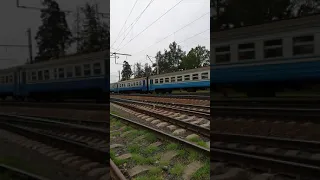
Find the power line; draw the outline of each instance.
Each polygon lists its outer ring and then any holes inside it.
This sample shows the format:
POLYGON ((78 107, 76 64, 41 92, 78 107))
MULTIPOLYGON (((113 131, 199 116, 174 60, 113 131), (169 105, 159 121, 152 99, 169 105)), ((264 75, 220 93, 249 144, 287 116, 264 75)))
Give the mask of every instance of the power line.
POLYGON ((185 39, 182 41, 177 42, 177 43, 181 43, 186 41, 190 39, 203 33, 205 33, 205 32, 210 30, 210 28, 209 28, 205 30, 190 37, 185 39))
MULTIPOLYGON (((168 13, 183 1, 184 0, 180 0, 179 2, 172 7, 157 19, 152 23, 148 26, 142 31, 139 33, 134 37, 127 43, 120 49, 122 49, 133 40, 141 34, 155 23, 168 13)), ((118 50, 120 50, 119 48, 118 50)))
POLYGON ((136 0, 132 8, 131 9, 131 10, 125 21, 125 22, 122 27, 118 34, 117 38, 116 39, 111 46, 112 48, 114 44, 117 40, 119 38, 120 32, 122 32, 123 29, 126 24, 126 23, 132 12, 138 0, 136 0))
POLYGON ((209 12, 206 13, 202 15, 198 18, 187 24, 181 28, 177 30, 171 34, 167 36, 153 44, 142 50, 138 52, 132 54, 137 54, 144 51, 149 48, 161 42, 171 36, 175 34, 185 28, 197 21, 207 15, 211 13, 209 12))
POLYGON ((132 22, 130 26, 126 29, 125 29, 124 33, 125 35, 124 37, 117 48, 118 50, 120 46, 124 40, 136 24, 138 21, 142 16, 146 10, 151 4, 154 0, 151 0, 142 12, 134 21, 135 22, 132 22), (129 33, 125 34, 126 32, 130 27, 132 28, 128 31, 128 32, 129 33))

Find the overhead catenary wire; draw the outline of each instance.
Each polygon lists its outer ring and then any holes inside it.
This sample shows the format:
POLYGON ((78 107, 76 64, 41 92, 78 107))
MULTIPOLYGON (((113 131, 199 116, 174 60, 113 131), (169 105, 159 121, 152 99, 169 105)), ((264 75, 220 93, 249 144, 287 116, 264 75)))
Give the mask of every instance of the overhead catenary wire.
POLYGON ((116 42, 120 35, 120 31, 121 33, 126 24, 128 19, 133 11, 133 10, 136 5, 138 1, 139 0, 136 0, 132 8, 131 9, 131 10, 124 23, 121 29, 118 34, 116 39, 111 46, 112 48, 115 42, 116 42))
POLYGON ((210 30, 210 28, 209 28, 205 30, 190 37, 176 43, 182 43, 190 39, 203 33, 205 33, 205 32, 210 30))
POLYGON ((134 54, 132 55, 140 53, 161 42, 171 36, 182 30, 187 27, 199 20, 209 14, 210 14, 210 12, 206 12, 208 13, 205 13, 198 18, 194 20, 182 27, 177 30, 169 35, 163 38, 155 43, 151 45, 146 48, 145 48, 142 50, 131 54, 134 54))
POLYGON ((123 49, 127 45, 133 40, 143 33, 144 32, 149 28, 163 17, 173 9, 180 4, 183 0, 181 0, 177 3, 162 15, 154 21, 152 23, 139 33, 137 35, 130 39, 130 41, 126 43, 123 47, 119 49, 120 48, 117 48, 118 50, 123 49))
POLYGON ((123 34, 125 35, 124 37, 118 46, 117 50, 119 48, 122 43, 126 38, 136 24, 142 16, 144 13, 148 8, 154 0, 150 0, 150 2, 148 4, 136 19, 131 23, 129 27, 124 30, 123 34), (126 34, 126 32, 129 28, 129 30, 126 34))

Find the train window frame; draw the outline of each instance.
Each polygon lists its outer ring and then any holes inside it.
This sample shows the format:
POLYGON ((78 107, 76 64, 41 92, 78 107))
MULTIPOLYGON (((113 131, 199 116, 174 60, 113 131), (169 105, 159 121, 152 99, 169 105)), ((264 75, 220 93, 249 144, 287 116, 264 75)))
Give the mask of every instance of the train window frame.
POLYGON ((183 76, 177 76, 177 82, 182 82, 183 80, 183 76))
POLYGON ((35 71, 31 71, 31 81, 37 81, 37 73, 35 71))
POLYGON ((73 66, 69 66, 65 68, 66 78, 72 78, 74 75, 73 68, 74 70, 73 66))
POLYGON ((90 77, 92 73, 91 72, 91 64, 83 64, 83 76, 88 77, 89 75, 90 77))
POLYGON ((269 59, 283 57, 283 39, 268 39, 270 40, 265 40, 263 43, 264 57, 265 59, 269 59), (271 56, 267 54, 270 53, 278 53, 277 55, 271 56), (275 42, 278 41, 280 42, 275 42))
POLYGON ((164 81, 165 83, 169 83, 170 82, 170 78, 168 77, 166 77, 164 81))
POLYGON ((157 79, 155 79, 154 84, 158 84, 159 80, 157 79))
POLYGON ((42 70, 38 70, 37 72, 37 76, 38 76, 37 80, 40 81, 44 80, 43 73, 43 71, 42 70))
POLYGON ((244 43, 238 44, 238 61, 242 61, 255 60, 256 58, 256 46, 255 42, 248 42, 244 43), (253 56, 249 58, 244 58, 241 56, 245 56, 249 54, 249 53, 253 53, 253 56), (247 45, 253 45, 253 47, 246 47, 244 46, 249 46, 247 45), (242 46, 244 47, 241 47, 242 46))
POLYGON ((176 77, 174 76, 170 78, 171 83, 172 82, 175 82, 176 81, 176 77))
POLYGON ((65 78, 65 68, 61 67, 59 68, 58 69, 58 78, 61 79, 65 78))
POLYGON ((295 56, 300 56, 311 55, 315 53, 315 36, 310 34, 304 34, 306 35, 301 35, 292 37, 292 55, 295 56), (301 47, 306 48, 306 47, 311 49, 311 51, 306 51, 301 53, 300 51, 298 54, 297 50, 300 46, 301 49, 301 47), (294 42, 300 40, 304 38, 310 38, 308 37, 312 37, 312 40, 310 41, 304 41, 304 40, 301 42, 294 42))
POLYGON ((83 69, 81 65, 75 65, 74 68, 74 73, 75 77, 81 77, 83 72, 82 69, 83 69))
POLYGON ((190 81, 191 79, 190 74, 186 74, 185 76, 184 74, 184 81, 190 81), (186 78, 187 76, 187 80, 186 78))
POLYGON ((0 84, 5 84, 4 81, 4 77, 2 76, 0 76, 0 84))
POLYGON ((9 84, 9 77, 7 76, 5 76, 5 83, 8 84, 9 84))
POLYGON ((160 78, 159 83, 162 84, 164 83, 164 79, 162 78, 160 78))
POLYGON ((46 68, 43 72, 44 80, 49 80, 50 78, 50 71, 47 69, 46 68))
POLYGON ((93 69, 93 75, 97 76, 102 74, 102 72, 101 63, 99 62, 95 62, 97 63, 93 63, 92 67, 93 69), (97 65, 98 64, 97 68, 95 65, 97 65))
POLYGON ((192 80, 199 80, 199 74, 198 73, 194 73, 194 74, 193 73, 191 77, 192 77, 192 80), (196 78, 194 78, 195 76, 196 78), (196 76, 195 75, 196 75, 196 76))
POLYGON ((207 80, 208 78, 209 80, 209 72, 202 72, 201 75, 201 79, 207 80), (205 77, 207 78, 204 78, 205 77))
POLYGON ((139 81, 139 86, 143 85, 142 84, 142 81, 139 81))
POLYGON ((229 45, 222 45, 224 46, 215 47, 215 63, 219 64, 220 63, 227 63, 231 62, 231 46, 229 45), (220 60, 221 59, 223 60, 220 60))
POLYGON ((54 68, 53 72, 54 76, 54 79, 58 79, 59 75, 58 77, 58 68, 54 68))

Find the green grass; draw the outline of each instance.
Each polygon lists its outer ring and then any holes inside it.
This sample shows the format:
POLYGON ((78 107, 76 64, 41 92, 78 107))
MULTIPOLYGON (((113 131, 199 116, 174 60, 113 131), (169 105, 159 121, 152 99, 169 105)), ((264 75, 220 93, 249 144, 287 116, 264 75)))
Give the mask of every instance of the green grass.
POLYGON ((142 153, 146 155, 151 155, 155 153, 155 152, 159 150, 159 147, 155 146, 151 145, 153 146, 149 146, 142 150, 142 153))
POLYGON ((140 165, 145 164, 143 165, 148 164, 152 164, 154 162, 154 158, 152 157, 143 157, 142 155, 138 154, 132 154, 132 159, 135 163, 140 165))
POLYGON ((181 176, 184 170, 185 166, 185 165, 178 163, 174 165, 173 168, 170 169, 170 173, 176 175, 177 176, 181 176))
POLYGON ((138 144, 130 144, 128 147, 128 151, 131 153, 139 153, 141 151, 142 147, 138 144))
POLYGON ((179 147, 179 145, 174 143, 170 143, 166 146, 166 150, 177 150, 179 147))
POLYGON ((155 142, 157 140, 157 136, 155 134, 148 132, 146 132, 145 135, 146 142, 147 141, 151 143, 155 142))
POLYGON ((202 167, 192 175, 192 179, 195 180, 202 180, 207 179, 209 180, 210 178, 210 161, 206 161, 206 162, 203 167, 202 167))
POLYGON ((149 174, 145 174, 147 175, 144 175, 134 178, 134 180, 164 180, 164 178, 160 177, 157 175, 152 175, 150 176, 149 174))

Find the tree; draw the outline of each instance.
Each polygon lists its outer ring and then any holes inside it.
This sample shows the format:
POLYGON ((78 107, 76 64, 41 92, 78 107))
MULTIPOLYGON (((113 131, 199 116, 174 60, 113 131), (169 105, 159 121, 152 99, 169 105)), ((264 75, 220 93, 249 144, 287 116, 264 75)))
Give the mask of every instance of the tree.
POLYGON ((65 13, 60 10, 59 5, 56 1, 52 0, 44 0, 43 5, 47 7, 41 11, 42 24, 39 28, 35 39, 37 43, 38 47, 38 54, 34 61, 39 61, 48 60, 51 58, 58 58, 65 55, 65 51, 71 45, 72 41, 72 34, 69 28, 65 18, 65 13))
POLYGON ((143 76, 146 77, 152 75, 152 68, 151 67, 147 62, 144 67, 144 71, 142 72, 144 72, 143 76))
MULTIPOLYGON (((159 73, 166 73, 175 72, 179 70, 180 64, 182 60, 182 59, 185 55, 185 53, 181 48, 176 42, 172 42, 174 43, 169 44, 169 50, 164 50, 164 52, 162 55, 161 51, 158 52, 155 57, 158 62, 159 68, 159 73)), ((156 65, 154 64, 153 66, 155 67, 156 65)), ((156 69, 155 70, 156 72, 156 69)))
POLYGON ((131 69, 131 68, 130 64, 126 61, 124 61, 123 66, 123 70, 122 68, 121 74, 122 76, 121 81, 128 80, 130 79, 133 73, 131 69))
POLYGON ((144 76, 144 74, 145 74, 143 69, 141 63, 137 63, 133 66, 135 67, 134 78, 140 78, 144 76))
POLYGON ((214 31, 244 26, 261 24, 267 22, 275 20, 284 19, 316 13, 320 12, 318 0, 258 0, 211 0, 211 5, 214 12, 211 18, 211 26, 214 31))
POLYGON ((183 57, 182 61, 180 65, 180 69, 186 70, 191 69, 197 68, 210 65, 210 51, 205 48, 205 46, 202 46, 198 45, 197 47, 193 48, 188 52, 187 56, 183 57))
POLYGON ((101 51, 107 49, 109 46, 109 28, 107 24, 100 19, 98 13, 96 9, 96 4, 92 4, 86 3, 85 7, 80 9, 85 16, 84 20, 83 21, 82 28, 79 39, 80 48, 77 50, 83 53, 101 51))

